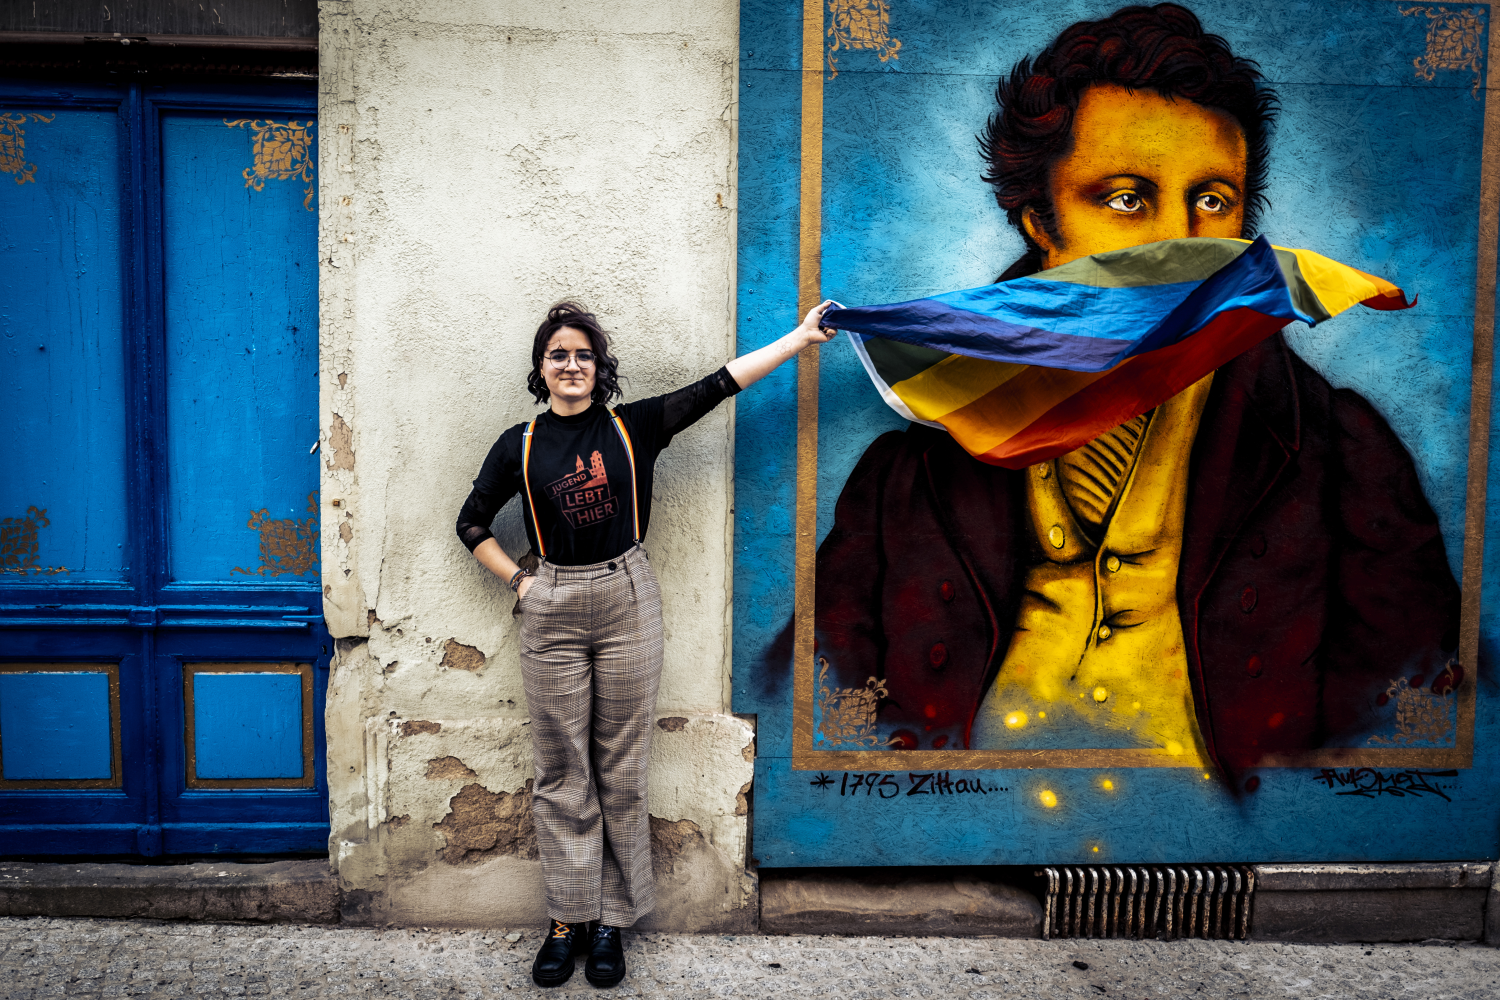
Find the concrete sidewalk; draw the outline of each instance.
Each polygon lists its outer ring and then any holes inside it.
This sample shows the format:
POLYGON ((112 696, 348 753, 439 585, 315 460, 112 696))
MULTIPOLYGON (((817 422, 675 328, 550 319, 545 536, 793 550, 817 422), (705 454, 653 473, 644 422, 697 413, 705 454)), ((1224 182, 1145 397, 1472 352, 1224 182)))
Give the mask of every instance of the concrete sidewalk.
MULTIPOLYGON (((1392 1000, 1396 998, 1493 998, 1500 994, 1500 951, 1479 945, 1306 945, 1204 941, 1043 941, 988 938, 863 938, 641 934, 626 936, 631 975, 612 995, 681 998, 716 997, 931 998, 981 1000, 1104 997, 1149 1000, 1292 997, 1392 1000)), ((361 929, 300 925, 243 925, 59 918, 0 918, 0 1000, 31 1000, 43 997, 328 997, 339 995, 410 1000, 594 996, 580 970, 563 988, 539 990, 528 977, 540 929, 453 932, 361 929)))

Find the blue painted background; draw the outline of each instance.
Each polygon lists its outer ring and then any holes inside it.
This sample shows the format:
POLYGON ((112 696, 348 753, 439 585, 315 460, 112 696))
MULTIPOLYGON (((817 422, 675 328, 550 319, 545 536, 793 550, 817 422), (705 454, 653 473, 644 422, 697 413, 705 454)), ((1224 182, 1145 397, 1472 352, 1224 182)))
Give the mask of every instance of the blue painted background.
MULTIPOLYGON (((1497 855, 1496 689, 1489 670, 1497 639, 1495 555, 1487 558, 1475 769, 1433 781, 1444 795, 1343 797, 1307 770, 1264 770, 1260 793, 1236 803, 1200 773, 1176 769, 995 771, 952 775, 981 781, 985 794, 885 799, 861 787, 859 797, 811 784, 818 774, 790 771, 791 692, 767 687, 754 667, 792 611, 795 371, 790 364, 737 400, 735 710, 759 716, 754 852, 765 865, 1489 858, 1497 855), (1036 794, 1053 789, 1063 806, 1043 809, 1036 794)), ((1483 92, 1474 99, 1472 71, 1438 71, 1431 82, 1415 76, 1412 59, 1425 54, 1428 18, 1400 14, 1410 4, 1275 1, 1262 4, 1192 3, 1208 30, 1226 36, 1237 53, 1259 61, 1283 108, 1272 142, 1267 210, 1259 227, 1278 244, 1305 247, 1389 278, 1422 298, 1418 308, 1397 315, 1359 310, 1316 330, 1288 328, 1291 345, 1334 384, 1357 389, 1381 411, 1414 454, 1427 496, 1438 512, 1455 576, 1462 553, 1483 92)), ((983 181, 975 139, 992 107, 995 80, 1074 21, 1108 15, 1119 3, 1009 1, 986 3, 892 2, 889 34, 902 42, 899 58, 883 64, 871 52, 840 52, 838 77, 824 81, 822 293, 850 304, 888 302, 988 283, 1023 250, 983 181)), ((741 7, 739 349, 755 349, 795 326, 800 105, 801 4, 748 1, 741 7)), ((826 536, 841 485, 871 439, 904 423, 880 400, 845 342, 821 351, 818 540, 826 536)), ((1492 459, 1491 497, 1500 495, 1492 459)))

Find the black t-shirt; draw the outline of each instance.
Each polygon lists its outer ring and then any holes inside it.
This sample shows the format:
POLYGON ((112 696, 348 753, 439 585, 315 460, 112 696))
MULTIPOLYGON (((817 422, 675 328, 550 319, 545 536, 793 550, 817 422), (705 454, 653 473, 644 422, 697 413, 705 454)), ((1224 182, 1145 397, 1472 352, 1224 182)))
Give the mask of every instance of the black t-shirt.
POLYGON ((548 410, 537 419, 531 442, 529 469, 530 496, 524 494, 522 469, 524 422, 507 429, 490 449, 457 520, 457 534, 471 551, 492 534, 488 528, 498 511, 518 493, 522 494, 527 535, 533 550, 555 565, 586 565, 614 558, 632 547, 635 536, 635 516, 638 511, 640 536, 644 539, 649 521, 655 460, 675 436, 741 388, 724 368, 676 392, 615 406, 635 454, 633 492, 631 463, 625 445, 606 408, 596 404, 573 416, 560 416, 548 410), (544 544, 538 545, 538 527, 544 544))

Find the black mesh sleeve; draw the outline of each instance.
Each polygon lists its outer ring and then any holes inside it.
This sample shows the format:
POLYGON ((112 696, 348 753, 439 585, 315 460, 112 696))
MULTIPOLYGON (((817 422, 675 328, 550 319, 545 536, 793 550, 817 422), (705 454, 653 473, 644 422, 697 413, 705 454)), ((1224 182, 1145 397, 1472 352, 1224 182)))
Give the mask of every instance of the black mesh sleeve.
POLYGON ((738 393, 742 389, 724 366, 717 371, 696 382, 663 396, 663 432, 668 438, 691 426, 724 400, 738 393))
POLYGON ((520 467, 520 451, 521 433, 525 425, 516 425, 500 436, 487 455, 472 488, 459 513, 456 525, 456 531, 460 539, 471 552, 487 538, 493 537, 489 527, 498 513, 522 488, 522 477, 520 467))
POLYGON ((494 503, 493 498, 485 495, 477 487, 470 492, 459 513, 456 528, 458 536, 471 553, 485 539, 494 537, 489 528, 503 503, 494 503))

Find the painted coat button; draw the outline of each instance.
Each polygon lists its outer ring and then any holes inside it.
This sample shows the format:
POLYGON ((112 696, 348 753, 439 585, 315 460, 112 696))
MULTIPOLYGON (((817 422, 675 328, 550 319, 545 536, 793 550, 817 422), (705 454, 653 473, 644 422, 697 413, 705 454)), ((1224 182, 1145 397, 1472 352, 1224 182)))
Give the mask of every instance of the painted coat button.
POLYGON ((1247 662, 1246 667, 1247 674, 1253 678, 1258 678, 1263 673, 1263 665, 1261 659, 1258 655, 1252 655, 1247 662))
POLYGON ((1059 549, 1063 548, 1065 543, 1065 535, 1063 529, 1058 525, 1053 525, 1049 530, 1047 537, 1050 543, 1054 548, 1059 549))
POLYGON ((1112 634, 1112 631, 1108 625, 1101 625, 1098 630, 1098 636, 1101 641, 1109 639, 1112 634))
POLYGON ((1253 557, 1258 558, 1262 557, 1267 550, 1267 542, 1264 534, 1257 534, 1252 540, 1250 546, 1250 550, 1253 557))
POLYGON ((1106 560, 1105 565, 1109 572, 1113 573, 1119 571, 1122 564, 1120 559, 1114 555, 1110 555, 1106 560))
POLYGON ((1044 480, 1050 478, 1052 470, 1051 462, 1049 462, 1042 465, 1039 472, 1040 478, 1044 480))
POLYGON ((1256 589, 1252 586, 1245 587, 1240 596, 1240 607, 1242 611, 1247 614, 1251 613, 1257 605, 1257 594, 1256 589))
POLYGON ((939 589, 939 594, 942 600, 946 602, 950 602, 954 599, 955 593, 955 589, 950 580, 945 580, 941 582, 939 589))
POLYGON ((938 642, 932 646, 929 652, 929 662, 933 668, 941 668, 946 662, 948 655, 946 647, 943 642, 938 642))

